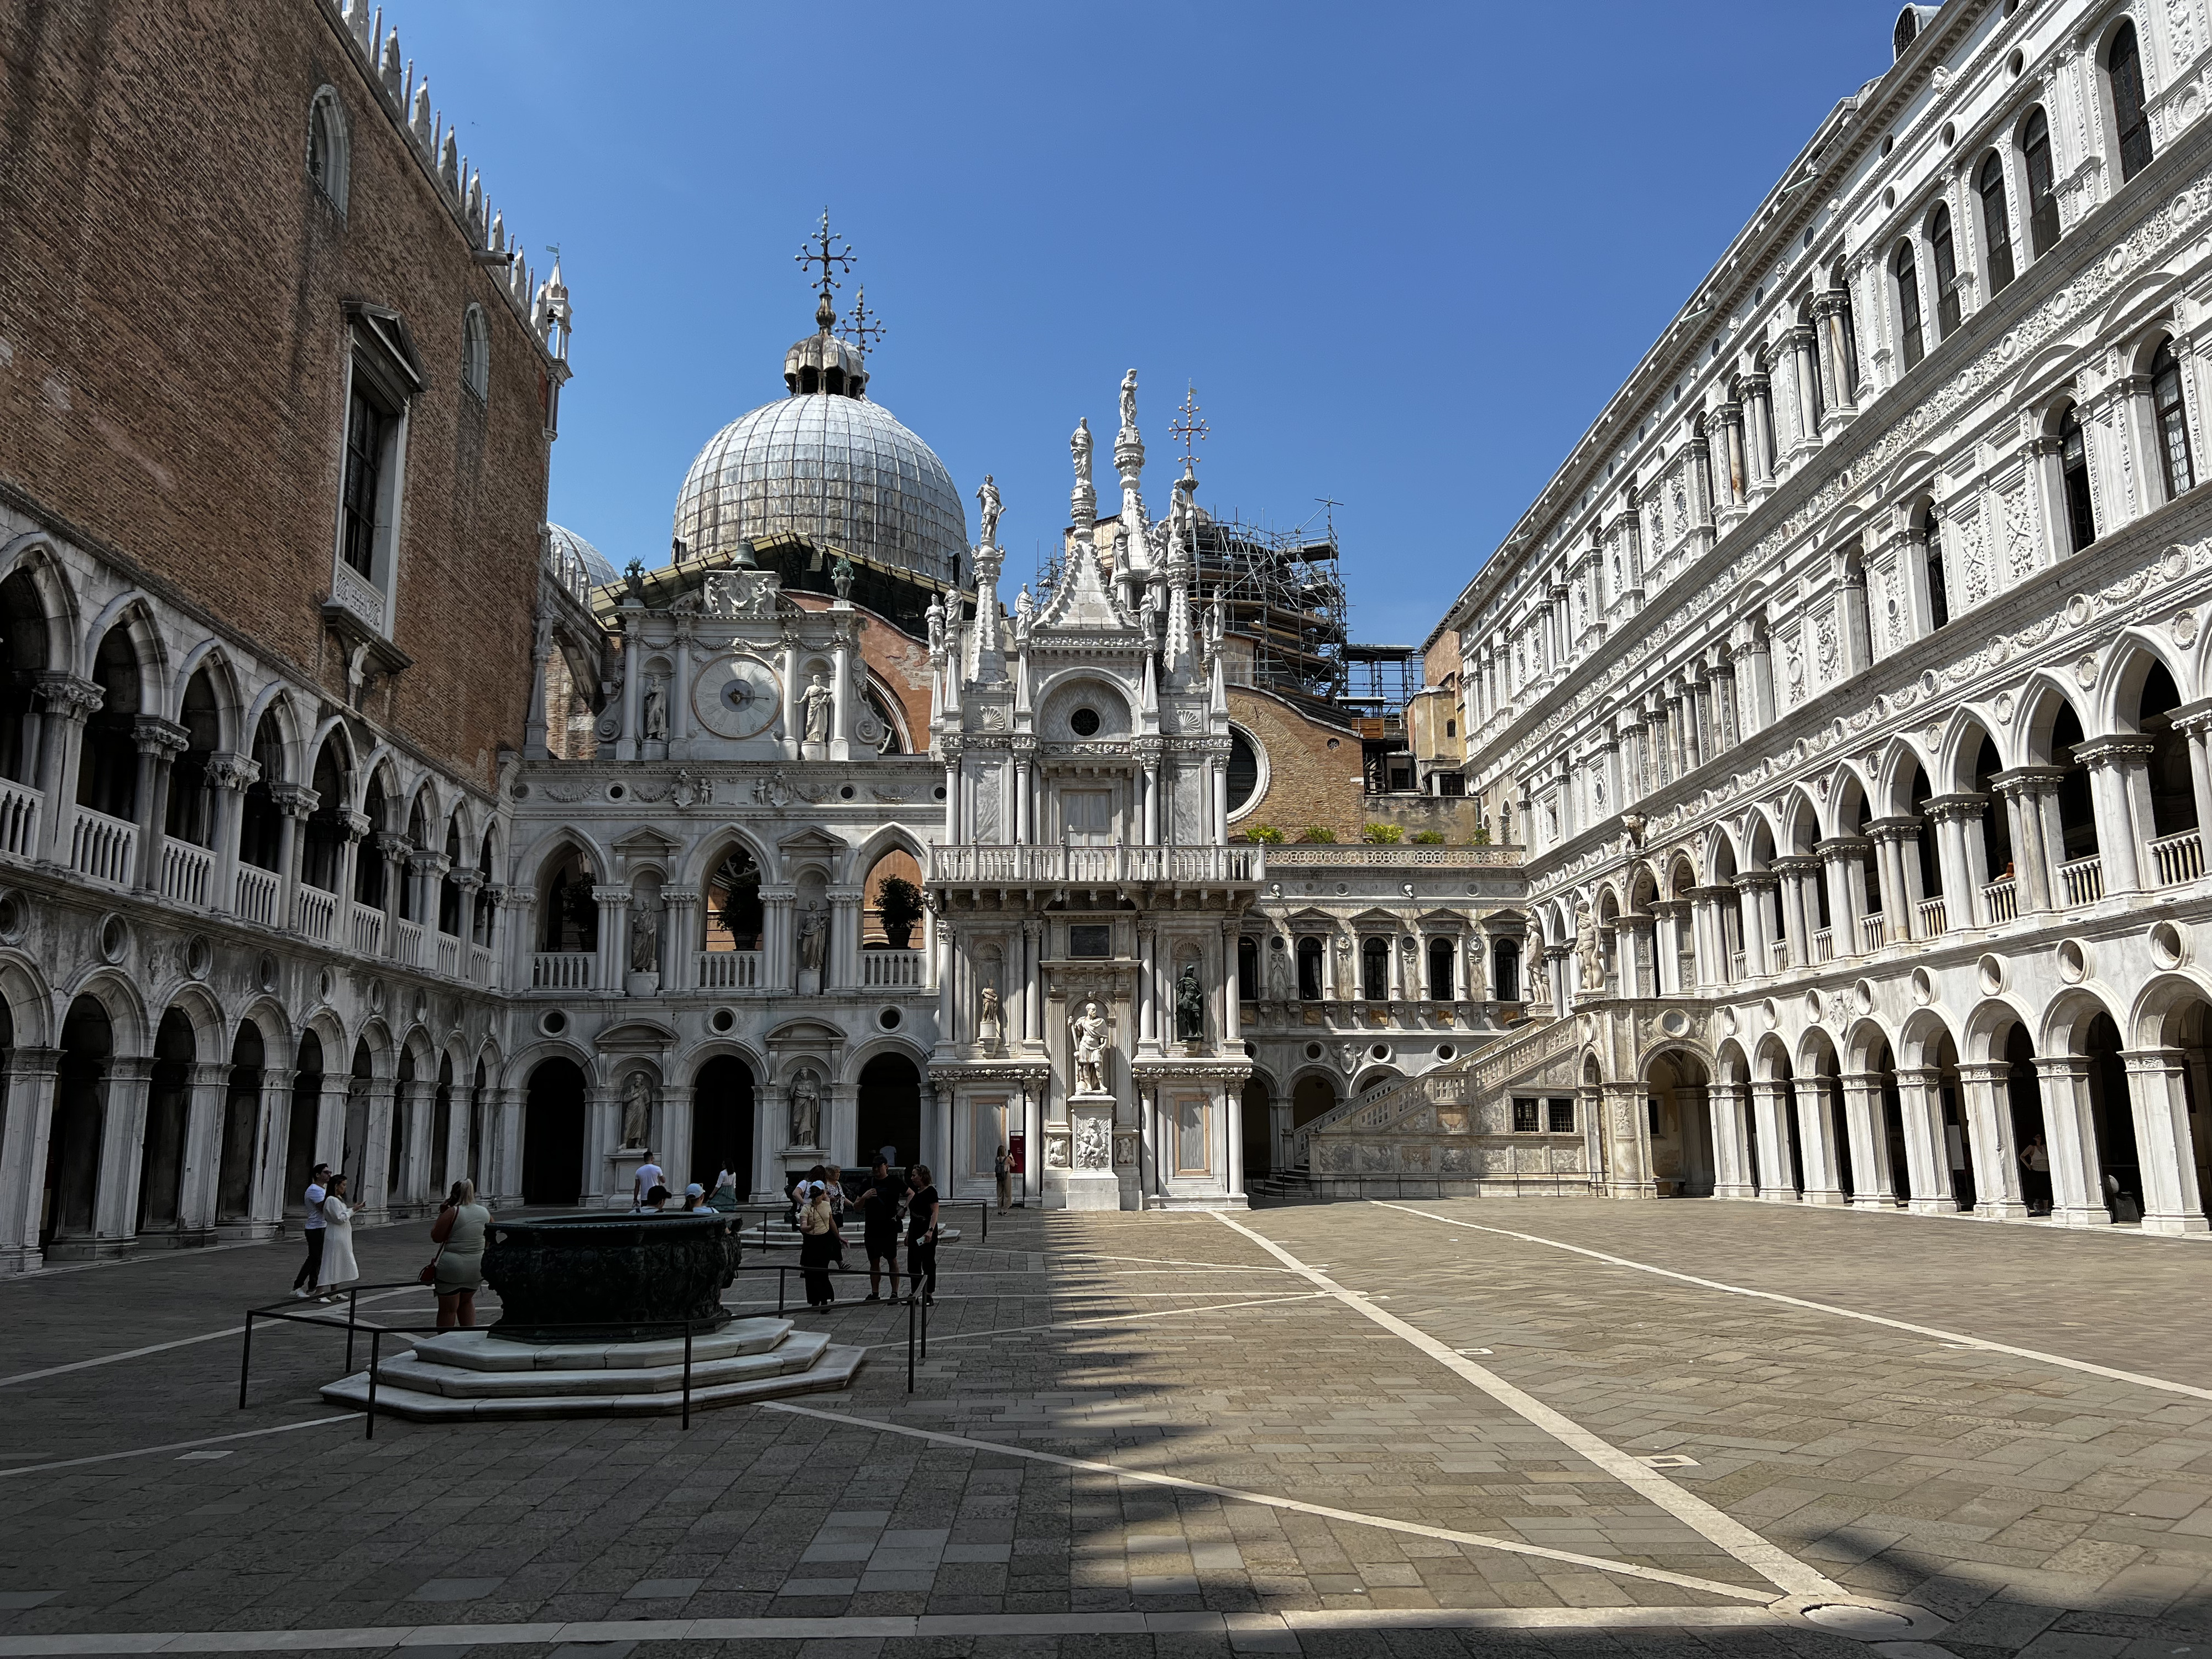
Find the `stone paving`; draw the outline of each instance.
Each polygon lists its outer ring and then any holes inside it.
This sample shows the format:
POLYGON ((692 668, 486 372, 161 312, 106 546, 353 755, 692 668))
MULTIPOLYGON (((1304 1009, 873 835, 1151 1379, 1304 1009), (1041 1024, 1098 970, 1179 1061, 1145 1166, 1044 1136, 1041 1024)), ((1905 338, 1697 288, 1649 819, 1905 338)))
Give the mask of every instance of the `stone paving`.
MULTIPOLYGON (((1929 1218, 1733 1204, 1459 1200, 1269 1209, 1236 1216, 1017 1214, 946 1250, 929 1357, 905 1392, 905 1310, 848 1302, 826 1318, 840 1341, 880 1344, 849 1392, 667 1419, 450 1426, 382 1422, 373 1442, 314 1394, 342 1365, 343 1336, 293 1327, 258 1335, 251 1403, 237 1410, 238 1337, 242 1306, 283 1294, 296 1243, 186 1253, 0 1283, 0 1659, 81 1633, 80 1652, 123 1651, 126 1632, 320 1632, 274 1649, 529 1655, 1173 1653, 1887 1655, 1888 1659, 2135 1659, 2212 1650, 2212 1334, 2202 1313, 2212 1246, 1929 1218), (1793 1574, 1938 1616, 1930 1640, 1854 1640, 1769 1611, 1793 1574), (1935 1328, 1933 1336, 1637 1271, 1556 1245, 1935 1328), (162 1343, 183 1346, 44 1376, 29 1374, 162 1343), (2096 1376, 2039 1353, 2142 1376, 2096 1376)), ((361 1236, 367 1278, 405 1280, 425 1251, 421 1224, 361 1236)), ((364 1308, 364 1316, 419 1322, 428 1296, 410 1289, 364 1308)))

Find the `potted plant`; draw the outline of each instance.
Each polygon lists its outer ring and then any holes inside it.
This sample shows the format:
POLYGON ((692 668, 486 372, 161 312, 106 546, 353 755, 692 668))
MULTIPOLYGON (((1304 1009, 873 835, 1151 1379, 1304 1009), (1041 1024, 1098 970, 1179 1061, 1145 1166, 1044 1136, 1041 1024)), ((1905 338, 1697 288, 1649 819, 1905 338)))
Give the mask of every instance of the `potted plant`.
POLYGON ((891 874, 882 880, 878 890, 878 902, 880 921, 889 946, 895 949, 908 949, 914 928, 923 915, 922 895, 917 885, 902 877, 891 874))

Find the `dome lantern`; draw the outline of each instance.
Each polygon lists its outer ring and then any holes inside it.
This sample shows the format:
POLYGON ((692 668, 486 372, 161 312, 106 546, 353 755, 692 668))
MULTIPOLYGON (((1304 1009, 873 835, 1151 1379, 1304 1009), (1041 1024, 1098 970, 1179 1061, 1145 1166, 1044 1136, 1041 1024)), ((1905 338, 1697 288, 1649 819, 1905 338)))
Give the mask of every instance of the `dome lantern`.
POLYGON ((860 349, 835 334, 836 317, 833 302, 825 289, 817 310, 817 332, 794 343, 786 354, 783 375, 790 396, 819 394, 863 398, 868 377, 860 349))

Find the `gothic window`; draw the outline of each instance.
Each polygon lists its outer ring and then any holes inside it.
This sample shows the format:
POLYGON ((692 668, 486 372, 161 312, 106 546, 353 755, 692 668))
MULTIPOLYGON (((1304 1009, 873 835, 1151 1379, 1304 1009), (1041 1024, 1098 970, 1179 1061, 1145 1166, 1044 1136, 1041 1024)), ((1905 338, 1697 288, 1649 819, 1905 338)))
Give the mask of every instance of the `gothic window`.
POLYGON ((1936 299, 1937 338, 1948 337, 1960 325, 1961 319, 1961 301, 1959 288, 1960 282, 1951 220, 1948 208, 1939 206, 1929 222, 1928 230, 1936 299))
POLYGON ((1938 629, 1947 625, 1950 618, 1945 576, 1943 550, 1941 526, 1932 508, 1923 509, 1922 526, 1925 548, 1925 560, 1931 629, 1938 629))
POLYGON ((1361 947, 1362 995, 1368 1001, 1387 1001, 1389 998, 1389 943, 1380 937, 1370 936, 1364 940, 1361 947))
POLYGON ((1297 949, 1299 998, 1304 1001, 1322 1001, 1323 995, 1323 947, 1320 939, 1309 936, 1299 939, 1297 949))
POLYGON ((1924 355, 1923 320, 1913 247, 1909 240, 1899 245, 1893 261, 1893 272, 1895 279, 1899 321, 1899 343, 1903 370, 1908 372, 1921 362, 1924 355))
MULTIPOLYGON (((264 712, 256 729, 252 756, 259 767, 259 775, 247 788, 241 801, 240 861, 270 872, 278 869, 282 826, 271 786, 283 780, 283 737, 273 712, 264 712)), ((308 881, 313 866, 313 837, 309 828, 307 855, 302 860, 301 880, 308 881)), ((330 889, 330 882, 311 884, 330 889)))
POLYGON ((760 895, 761 871, 750 854, 740 848, 728 854, 709 880, 707 895, 704 949, 708 951, 748 951, 762 949, 763 908, 760 895))
POLYGON ((2015 275, 2002 164, 1998 154, 1992 152, 1984 160, 1978 173, 1976 187, 1981 201, 1984 240, 1987 252, 1988 291, 1991 297, 2008 285, 2015 275))
POLYGON ((1503 1003, 1521 1001, 1520 975, 1520 948, 1517 941, 1511 939, 1498 939, 1493 950, 1492 980, 1496 999, 1503 1003))
POLYGON ((140 709, 141 672, 139 660, 128 619, 112 626, 97 647, 93 676, 105 694, 100 708, 88 717, 83 731, 76 796, 77 805, 127 822, 135 821, 138 806, 137 787, 138 757, 133 725, 140 709))
POLYGON ((1428 994, 1431 1000, 1447 1001, 1454 999, 1457 947, 1453 939, 1438 937, 1430 939, 1427 950, 1428 972, 1428 994))
POLYGON ((307 164, 311 180, 340 214, 346 210, 349 179, 349 144, 343 108, 334 89, 327 85, 319 88, 310 104, 307 164))
POLYGON ((464 388, 479 404, 488 400, 490 374, 490 349, 489 331, 483 307, 472 303, 466 308, 464 317, 461 379, 464 388))
POLYGON ((2097 539, 2085 436, 2076 408, 2069 404, 2065 411, 2059 428, 2060 457, 2070 551, 2080 552, 2097 539))
POLYGON ((542 891, 540 908, 540 950, 548 952, 588 953, 598 949, 598 910, 592 874, 578 853, 571 848, 554 866, 542 891))
POLYGON ((2153 150, 2150 128, 2145 106, 2143 78, 2136 30, 2132 22, 2123 22, 2113 36, 2106 59, 2117 131, 2122 182, 2130 179, 2152 160, 2153 150))
POLYGON ((2026 178, 2031 258, 2039 258, 2056 245, 2060 234, 2059 210, 2055 191, 2055 175, 2048 120, 2040 107, 2032 110, 2020 131, 2020 146, 2026 178))
POLYGON ((2193 489, 2193 471, 2179 367, 2170 340, 2160 345, 2151 363, 2152 393, 2164 478, 2169 500, 2193 489))
POLYGON ((396 422, 391 410, 382 406, 365 386, 356 383, 350 397, 346 431, 344 477, 341 507, 342 555, 347 566, 374 581, 380 534, 380 513, 386 464, 396 422))

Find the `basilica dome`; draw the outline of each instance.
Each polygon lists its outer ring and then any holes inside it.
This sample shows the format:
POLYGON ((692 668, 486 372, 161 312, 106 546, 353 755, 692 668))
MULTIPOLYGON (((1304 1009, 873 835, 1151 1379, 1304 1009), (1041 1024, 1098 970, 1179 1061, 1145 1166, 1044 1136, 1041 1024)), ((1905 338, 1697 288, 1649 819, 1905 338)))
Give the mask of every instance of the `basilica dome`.
POLYGON ((958 583, 968 542, 963 501, 945 466, 927 444, 866 395, 868 375, 858 349, 834 334, 826 301, 817 333, 793 345, 784 363, 787 396, 740 416, 714 436, 696 458, 678 496, 673 529, 690 558, 732 552, 742 539, 798 536, 884 566, 958 583))

